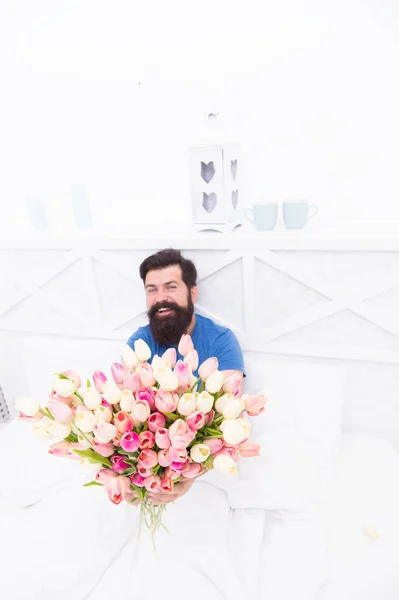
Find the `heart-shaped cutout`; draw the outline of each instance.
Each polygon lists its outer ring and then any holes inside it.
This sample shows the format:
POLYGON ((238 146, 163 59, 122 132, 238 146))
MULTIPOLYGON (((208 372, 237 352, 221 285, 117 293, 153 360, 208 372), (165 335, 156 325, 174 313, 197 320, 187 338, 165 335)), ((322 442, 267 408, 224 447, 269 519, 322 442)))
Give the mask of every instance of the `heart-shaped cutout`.
POLYGON ((215 170, 213 161, 211 161, 207 164, 201 161, 201 176, 203 180, 207 183, 209 183, 213 178, 215 174, 215 170))
POLYGON ((237 208, 238 200, 238 190, 233 190, 232 193, 232 204, 235 210, 237 208))
POLYGON ((231 173, 234 181, 236 179, 237 171, 237 159, 233 159, 235 160, 231 160, 231 173))
POLYGON ((213 192, 208 195, 204 191, 203 196, 203 200, 202 205, 205 210, 209 213, 213 211, 216 206, 217 202, 217 195, 213 192))

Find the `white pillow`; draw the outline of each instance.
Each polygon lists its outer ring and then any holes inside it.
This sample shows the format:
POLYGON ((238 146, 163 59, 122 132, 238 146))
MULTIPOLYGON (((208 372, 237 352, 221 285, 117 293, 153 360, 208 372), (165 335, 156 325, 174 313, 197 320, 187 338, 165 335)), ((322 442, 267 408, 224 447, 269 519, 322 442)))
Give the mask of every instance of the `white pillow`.
POLYGON ((269 398, 264 413, 252 419, 252 429, 251 440, 261 444, 261 457, 240 460, 238 479, 228 481, 229 500, 233 508, 262 508, 268 510, 308 511, 314 502, 322 499, 325 486, 339 451, 341 432, 341 416, 346 380, 346 367, 326 365, 294 365, 270 364, 268 356, 254 355, 246 356, 246 372, 245 391, 252 394, 263 393, 269 398))

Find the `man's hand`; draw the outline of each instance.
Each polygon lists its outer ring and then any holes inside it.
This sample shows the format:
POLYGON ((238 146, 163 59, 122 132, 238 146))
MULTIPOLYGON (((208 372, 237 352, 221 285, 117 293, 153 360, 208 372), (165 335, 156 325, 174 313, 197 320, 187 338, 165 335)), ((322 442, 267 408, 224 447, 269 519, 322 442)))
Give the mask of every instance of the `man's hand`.
POLYGON ((174 484, 173 491, 169 493, 158 493, 154 492, 148 495, 148 499, 155 504, 166 504, 174 501, 186 493, 190 489, 194 482, 196 478, 188 479, 187 480, 178 482, 174 484))

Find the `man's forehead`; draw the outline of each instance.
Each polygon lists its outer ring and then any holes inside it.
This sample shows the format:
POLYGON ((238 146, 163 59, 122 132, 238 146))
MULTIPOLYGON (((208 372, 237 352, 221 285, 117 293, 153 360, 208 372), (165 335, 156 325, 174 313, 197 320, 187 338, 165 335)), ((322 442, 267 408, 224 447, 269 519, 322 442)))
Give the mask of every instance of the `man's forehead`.
POLYGON ((173 281, 179 282, 182 281, 182 276, 181 267, 178 265, 171 265, 161 269, 151 270, 147 273, 145 281, 145 285, 161 285, 168 282, 173 281))

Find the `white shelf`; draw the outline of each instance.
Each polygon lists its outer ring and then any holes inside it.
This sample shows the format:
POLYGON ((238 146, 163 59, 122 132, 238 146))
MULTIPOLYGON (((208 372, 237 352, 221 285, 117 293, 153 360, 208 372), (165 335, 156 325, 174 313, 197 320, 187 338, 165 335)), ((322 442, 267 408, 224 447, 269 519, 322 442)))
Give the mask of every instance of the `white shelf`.
POLYGON ((0 238, 0 249, 32 249, 71 248, 88 249, 98 247, 112 249, 153 249, 172 246, 182 249, 237 249, 260 250, 264 249, 277 250, 333 250, 392 251, 399 250, 399 220, 343 219, 319 219, 309 223, 304 230, 288 230, 280 226, 272 231, 257 231, 254 226, 247 224, 237 228, 232 233, 223 233, 209 230, 197 232, 194 223, 157 225, 142 223, 128 230, 108 231, 72 232, 67 236, 52 235, 45 233, 7 237, 0 238))

